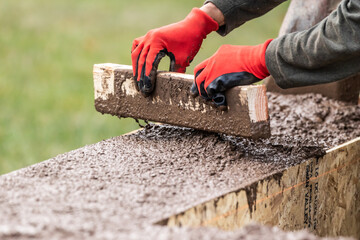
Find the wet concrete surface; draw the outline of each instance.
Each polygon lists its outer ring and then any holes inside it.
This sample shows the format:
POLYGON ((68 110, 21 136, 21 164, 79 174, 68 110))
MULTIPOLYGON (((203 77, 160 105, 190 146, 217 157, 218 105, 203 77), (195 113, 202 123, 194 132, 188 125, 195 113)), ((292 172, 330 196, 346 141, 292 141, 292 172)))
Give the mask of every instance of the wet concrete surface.
POLYGON ((333 147, 360 136, 360 105, 348 104, 323 97, 319 94, 289 95, 284 95, 273 93, 268 93, 269 101, 269 112, 271 120, 271 132, 273 136, 290 136, 296 139, 307 139, 317 141, 319 144, 327 149, 333 147))
POLYGON ((325 149, 359 136, 360 108, 356 106, 349 106, 314 95, 287 97, 270 94, 269 99, 269 106, 273 136, 265 140, 252 140, 176 127, 150 125, 138 133, 113 138, 63 154, 44 162, 19 170, 0 177, 0 239, 28 238, 45 239, 67 238, 72 239, 234 239, 245 239, 264 233, 267 239, 305 239, 295 236, 289 237, 292 233, 271 233, 276 230, 264 227, 255 226, 235 232, 225 232, 215 229, 170 228, 152 224, 162 219, 192 206, 233 190, 243 188, 260 179, 277 173, 290 166, 310 158, 323 155, 325 149))

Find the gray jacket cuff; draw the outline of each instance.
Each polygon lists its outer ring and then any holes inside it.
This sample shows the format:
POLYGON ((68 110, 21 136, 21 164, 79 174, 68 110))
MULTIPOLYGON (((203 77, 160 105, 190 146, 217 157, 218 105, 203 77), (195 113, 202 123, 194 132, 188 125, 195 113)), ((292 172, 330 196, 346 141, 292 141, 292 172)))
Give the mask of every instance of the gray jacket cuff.
POLYGON ((225 23, 224 25, 219 27, 217 31, 221 36, 225 36, 232 31, 232 30, 245 23, 245 21, 239 22, 237 18, 235 16, 237 15, 233 13, 233 12, 235 8, 233 1, 234 0, 220 0, 222 1, 214 0, 206 0, 204 4, 206 4, 210 2, 214 4, 223 14, 225 18, 225 23))
POLYGON ((268 46, 265 53, 265 59, 267 68, 270 74, 274 79, 277 85, 282 88, 284 89, 289 88, 293 87, 292 86, 291 82, 287 81, 284 73, 282 73, 281 69, 277 61, 276 60, 277 49, 279 48, 278 44, 279 40, 277 39, 273 39, 268 46))

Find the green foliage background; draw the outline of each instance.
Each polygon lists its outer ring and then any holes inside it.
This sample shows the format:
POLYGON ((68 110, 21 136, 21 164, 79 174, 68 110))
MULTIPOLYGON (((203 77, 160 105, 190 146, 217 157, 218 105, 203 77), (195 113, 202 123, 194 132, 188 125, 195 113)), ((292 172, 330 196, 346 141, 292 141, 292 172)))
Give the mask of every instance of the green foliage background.
MULTIPOLYGON (((124 119, 103 115, 95 111, 94 106, 92 78, 92 65, 96 63, 112 62, 131 65, 130 50, 133 39, 144 34, 151 29, 183 19, 192 8, 202 6, 202 0, 137 0, 133 1, 117 0, 51 0, 6 0, 0 2, 0 161, 0 174, 5 173, 49 158, 73 149, 134 130, 139 126, 131 119, 124 119)), ((258 44, 269 38, 276 37, 288 4, 286 3, 260 18, 247 23, 224 38, 214 33, 210 35, 187 72, 192 73, 194 66, 214 53, 221 44, 258 44)), ((161 69, 166 69, 169 62, 165 60, 161 65, 161 69)))

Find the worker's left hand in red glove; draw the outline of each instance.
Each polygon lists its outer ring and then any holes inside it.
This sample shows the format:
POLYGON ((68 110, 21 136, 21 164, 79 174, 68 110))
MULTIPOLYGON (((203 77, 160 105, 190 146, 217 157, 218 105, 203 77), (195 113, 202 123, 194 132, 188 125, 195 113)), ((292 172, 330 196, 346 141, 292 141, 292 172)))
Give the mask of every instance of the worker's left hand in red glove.
POLYGON ((168 55, 171 61, 170 66, 170 71, 183 72, 193 59, 199 50, 203 40, 209 33, 218 29, 218 23, 203 11, 195 7, 186 18, 179 22, 156 29, 150 31, 144 36, 134 40, 132 48, 132 62, 134 78, 139 89, 143 94, 148 95, 153 91, 155 84, 157 70, 159 62, 164 56, 168 55))
POLYGON ((233 87, 241 85, 248 85, 254 83, 263 79, 269 75, 265 60, 265 52, 267 47, 272 40, 271 38, 264 43, 256 46, 241 46, 225 45, 221 46, 215 54, 195 67, 194 73, 195 77, 195 81, 191 89, 191 92, 193 96, 199 95, 222 109, 226 109, 225 91, 233 87))

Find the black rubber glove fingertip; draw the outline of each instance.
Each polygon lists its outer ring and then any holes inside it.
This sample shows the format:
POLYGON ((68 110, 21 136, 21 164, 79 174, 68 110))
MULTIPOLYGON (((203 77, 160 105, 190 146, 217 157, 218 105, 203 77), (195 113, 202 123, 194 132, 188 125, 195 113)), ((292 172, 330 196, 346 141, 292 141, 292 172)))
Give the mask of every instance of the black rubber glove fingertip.
POLYGON ((212 98, 213 101, 216 106, 221 110, 226 110, 227 108, 227 103, 225 95, 222 93, 216 93, 212 98))
POLYGON ((190 93, 193 98, 194 96, 194 98, 198 96, 199 94, 197 87, 195 83, 193 83, 190 89, 190 93))

